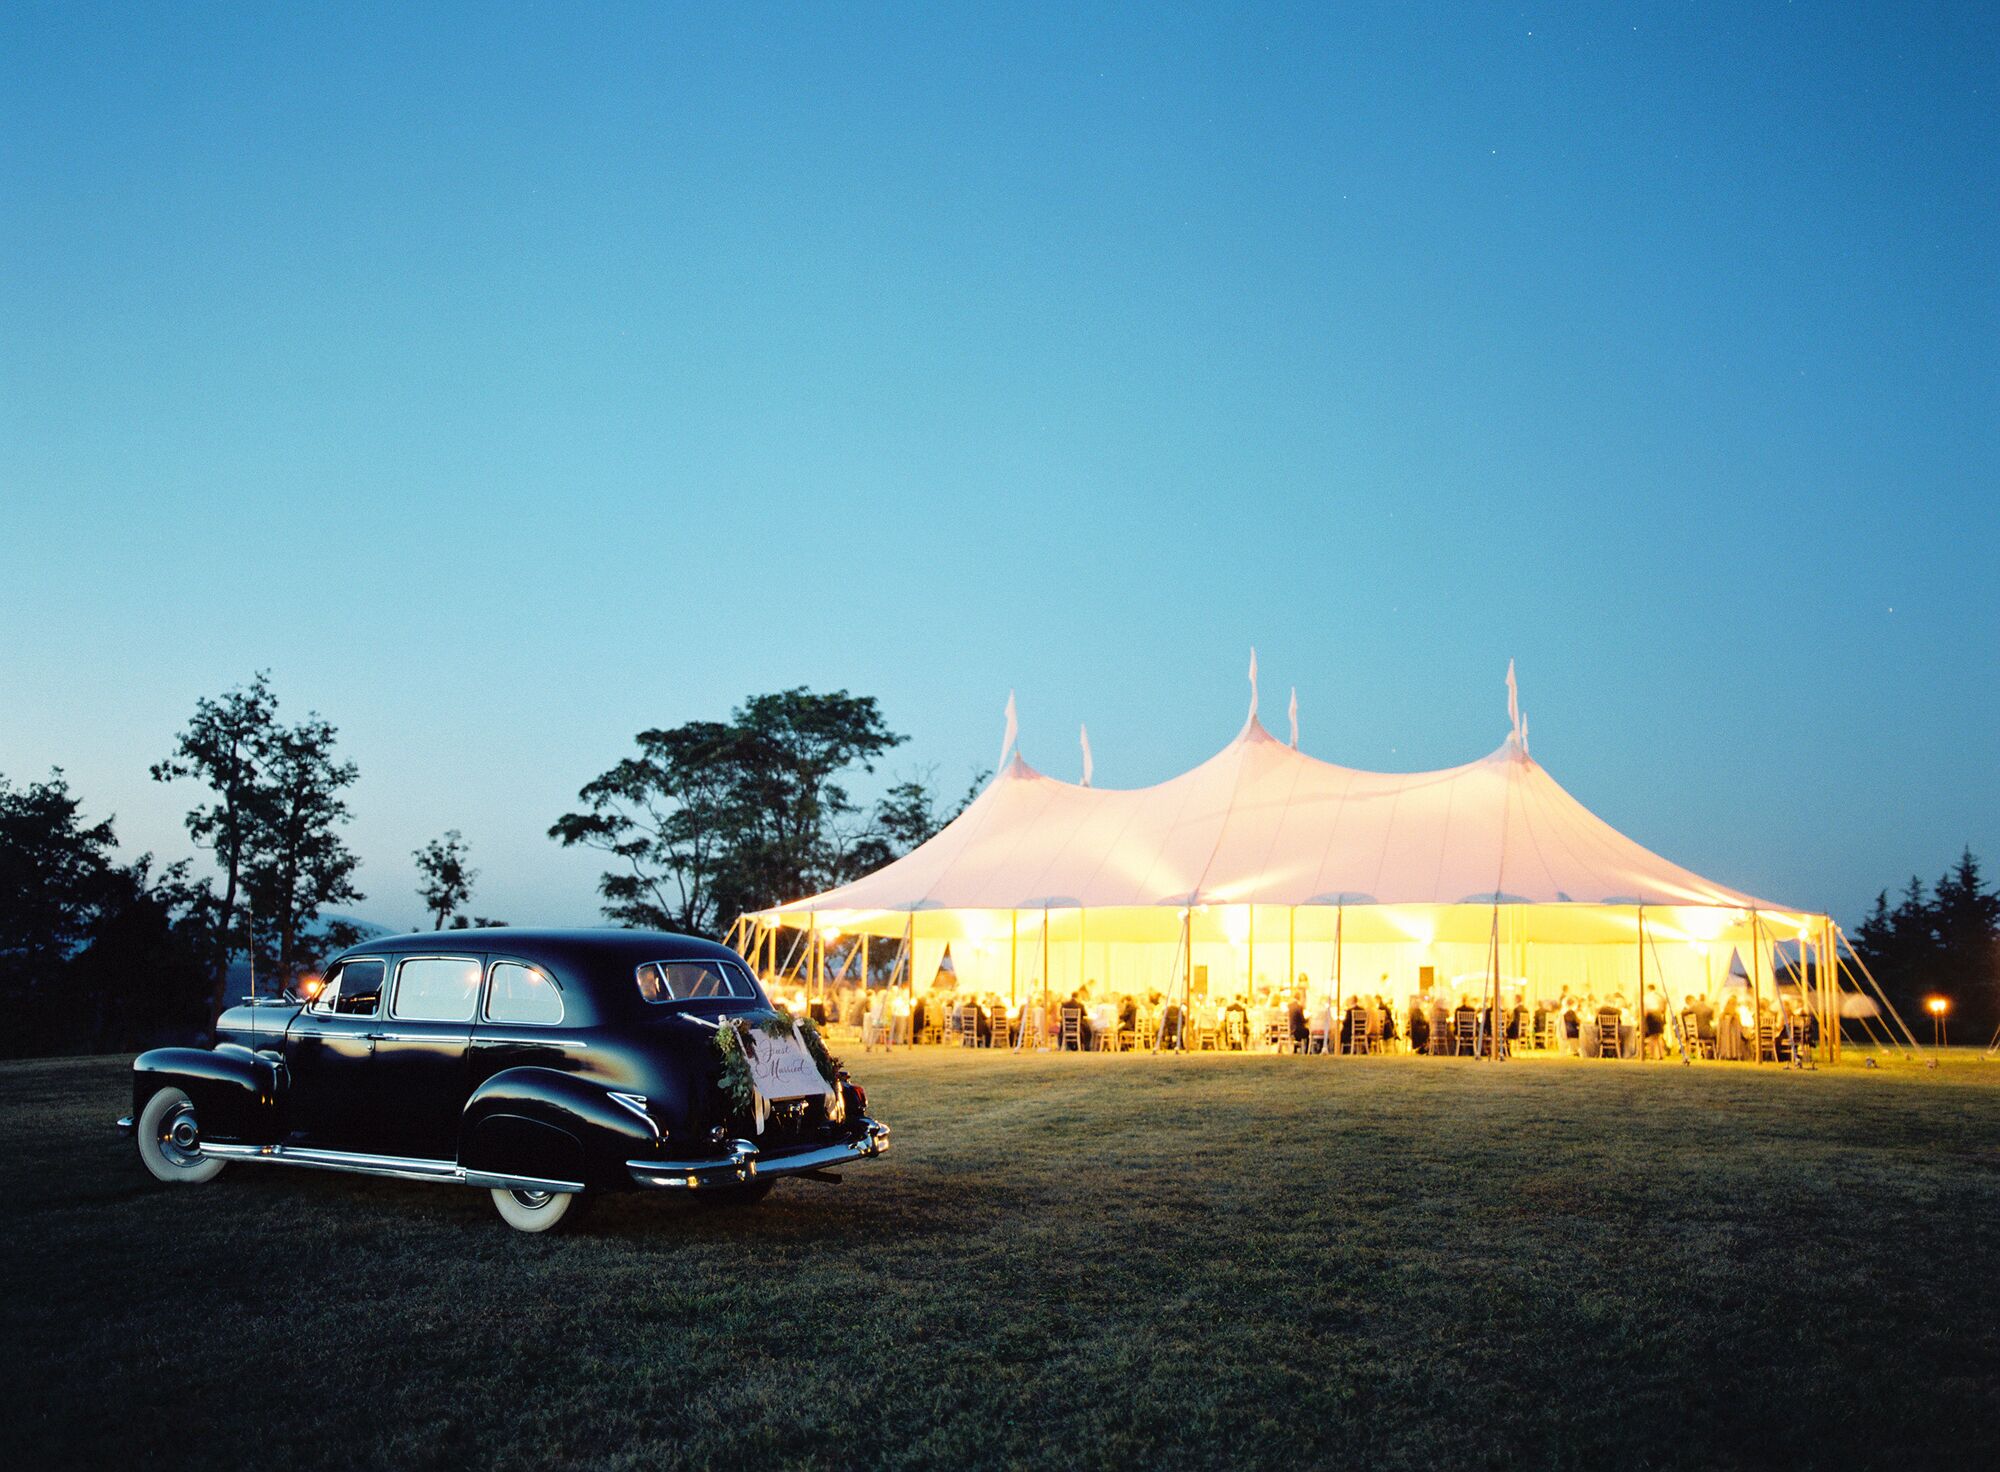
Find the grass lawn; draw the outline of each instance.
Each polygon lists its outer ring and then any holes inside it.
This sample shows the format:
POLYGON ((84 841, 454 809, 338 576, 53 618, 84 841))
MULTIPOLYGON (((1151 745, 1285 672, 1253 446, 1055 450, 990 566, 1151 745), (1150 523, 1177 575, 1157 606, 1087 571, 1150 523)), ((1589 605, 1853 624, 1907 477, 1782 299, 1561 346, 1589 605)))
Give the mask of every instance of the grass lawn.
POLYGON ((992 1057, 936 1051, 850 1057, 897 1149, 837 1187, 792 1181, 754 1210, 706 1211, 660 1197, 613 1197, 575 1235, 529 1238, 505 1230, 482 1192, 236 1165, 208 1187, 155 1188, 108 1123, 127 1106, 125 1059, 45 1061, 0 1066, 13 1207, 0 1301, 6 1336, 5 1452, 9 1463, 219 1467, 1092 1466, 1977 1466, 2000 1464, 2000 1063, 1794 1075, 1774 1069, 1392 1059, 992 1057))

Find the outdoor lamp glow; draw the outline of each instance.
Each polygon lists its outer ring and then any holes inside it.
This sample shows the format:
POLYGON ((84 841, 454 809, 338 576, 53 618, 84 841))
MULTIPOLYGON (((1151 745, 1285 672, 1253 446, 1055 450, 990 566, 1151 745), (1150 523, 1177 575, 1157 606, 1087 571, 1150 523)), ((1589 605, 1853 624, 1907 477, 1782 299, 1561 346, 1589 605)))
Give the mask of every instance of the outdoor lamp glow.
POLYGON ((1933 1045, 1941 1047, 1947 1043, 1946 1017, 1950 1004, 1949 999, 1943 995, 1933 994, 1925 998, 1925 1006, 1933 1020, 1933 1045))

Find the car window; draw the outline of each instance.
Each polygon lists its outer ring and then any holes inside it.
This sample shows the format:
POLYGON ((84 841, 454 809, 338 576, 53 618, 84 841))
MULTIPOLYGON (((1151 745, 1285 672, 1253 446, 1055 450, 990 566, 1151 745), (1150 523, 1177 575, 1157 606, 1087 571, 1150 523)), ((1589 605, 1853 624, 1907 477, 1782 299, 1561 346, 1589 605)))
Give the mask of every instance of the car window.
POLYGON ((739 965, 727 961, 702 960, 698 961, 665 961, 646 963, 638 968, 637 981, 641 996, 650 1003, 718 998, 758 999, 759 994, 749 974, 739 965))
POLYGON ((560 992, 546 974, 521 962, 496 962, 490 971, 485 1016, 487 1021, 532 1024, 556 1024, 563 1019, 563 1006, 560 992))
POLYGON ((309 1012, 320 1015, 374 1016, 377 1012, 386 972, 386 963, 381 960, 357 960, 347 962, 335 968, 309 1006, 309 1012))
POLYGON ((416 1021, 469 1022, 473 1018, 483 972, 478 960, 461 957, 424 957, 405 960, 398 967, 393 1004, 395 1018, 416 1021))

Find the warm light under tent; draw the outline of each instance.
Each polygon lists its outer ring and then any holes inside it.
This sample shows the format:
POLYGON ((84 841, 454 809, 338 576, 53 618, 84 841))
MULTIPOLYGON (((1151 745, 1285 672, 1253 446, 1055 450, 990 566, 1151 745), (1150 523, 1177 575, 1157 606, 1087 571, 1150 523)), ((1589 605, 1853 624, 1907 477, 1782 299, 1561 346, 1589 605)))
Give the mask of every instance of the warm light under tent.
MULTIPOLYGON (((1095 993, 1236 996, 1305 985, 1311 993, 1387 994, 1399 1004, 1422 989, 1475 993, 1513 989, 1551 1001, 1565 990, 1638 1002, 1642 987, 1677 1008, 1686 994, 1715 995, 1727 985, 1733 952, 1745 961, 1751 986, 1771 996, 1781 965, 1812 963, 1815 990, 1828 986, 1838 931, 1823 913, 1762 899, 1702 877, 1642 847, 1587 810, 1530 757, 1520 726, 1488 757, 1454 768, 1406 775, 1369 772, 1317 760, 1270 735, 1253 713, 1236 739, 1195 769, 1149 788, 1115 789, 1069 784, 1035 771, 1014 751, 982 793, 946 828, 907 855, 850 884, 742 918, 734 939, 769 972, 857 937, 900 943, 899 981, 921 992, 938 981, 951 988, 1022 1000, 1092 984, 1095 993)), ((1813 1003, 1834 1008, 1830 990, 1813 1003)))

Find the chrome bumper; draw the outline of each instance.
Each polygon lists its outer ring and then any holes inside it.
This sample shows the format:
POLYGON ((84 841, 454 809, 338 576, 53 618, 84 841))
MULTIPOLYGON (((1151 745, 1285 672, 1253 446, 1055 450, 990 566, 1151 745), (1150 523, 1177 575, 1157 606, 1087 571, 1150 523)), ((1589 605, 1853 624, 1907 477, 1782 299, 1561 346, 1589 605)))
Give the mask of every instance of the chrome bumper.
POLYGON ((867 1118, 860 1139, 779 1156, 765 1156, 752 1141, 738 1139, 722 1157, 688 1161, 628 1160, 627 1166, 634 1183, 640 1187, 701 1190, 739 1186, 755 1180, 831 1168, 853 1161, 877 1158, 890 1147, 890 1128, 867 1118))
POLYGON ((117 1120, 115 1126, 116 1131, 121 1138, 129 1138, 133 1135, 135 1128, 135 1120, 133 1116, 128 1115, 117 1120))

